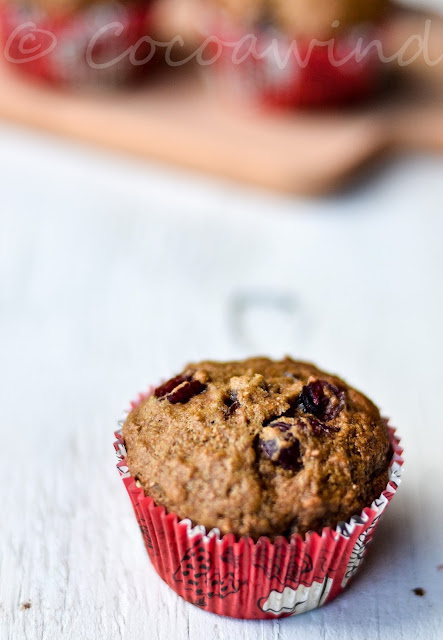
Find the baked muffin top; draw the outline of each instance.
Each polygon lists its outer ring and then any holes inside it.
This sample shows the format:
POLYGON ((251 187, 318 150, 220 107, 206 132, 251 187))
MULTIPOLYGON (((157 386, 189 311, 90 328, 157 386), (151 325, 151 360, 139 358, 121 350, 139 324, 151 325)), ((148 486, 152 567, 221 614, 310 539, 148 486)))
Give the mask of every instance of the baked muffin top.
POLYGON ((289 33, 293 37, 307 36, 320 38, 361 23, 378 21, 388 6, 388 0, 373 0, 369 2, 354 0, 213 0, 230 18, 244 26, 251 26, 263 24, 269 24, 289 33), (337 20, 340 24, 332 27, 337 20))
POLYGON ((189 365, 181 374, 162 385, 129 414, 123 428, 129 471, 156 503, 209 529, 216 527, 224 534, 231 532, 238 536, 247 535, 253 538, 319 531, 326 526, 335 527, 339 522, 359 513, 381 494, 387 484, 390 444, 387 427, 377 408, 370 400, 337 377, 324 373, 311 364, 295 361, 289 358, 277 362, 264 358, 254 358, 239 362, 204 362, 189 365))

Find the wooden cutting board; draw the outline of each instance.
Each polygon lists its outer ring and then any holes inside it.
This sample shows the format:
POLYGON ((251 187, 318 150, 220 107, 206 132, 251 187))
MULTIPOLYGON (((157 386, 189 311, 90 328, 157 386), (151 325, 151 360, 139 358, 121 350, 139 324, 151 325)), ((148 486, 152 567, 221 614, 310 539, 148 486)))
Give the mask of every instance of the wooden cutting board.
MULTIPOLYGON (((401 92, 394 95, 389 90, 384 98, 362 110, 330 113, 318 112, 263 113, 220 103, 219 94, 210 88, 198 68, 169 68, 153 77, 147 86, 111 93, 68 92, 51 88, 28 80, 5 64, 0 64, 0 117, 15 122, 115 150, 283 192, 315 194, 338 188, 364 165, 383 154, 409 150, 427 150, 443 152, 443 101, 439 98, 443 84, 443 64, 430 68, 419 58, 414 65, 401 70, 401 92)), ((410 35, 424 29, 425 15, 400 12, 387 30, 390 48, 395 52, 410 35)), ((434 16, 432 39, 434 50, 443 51, 443 20, 434 16)))

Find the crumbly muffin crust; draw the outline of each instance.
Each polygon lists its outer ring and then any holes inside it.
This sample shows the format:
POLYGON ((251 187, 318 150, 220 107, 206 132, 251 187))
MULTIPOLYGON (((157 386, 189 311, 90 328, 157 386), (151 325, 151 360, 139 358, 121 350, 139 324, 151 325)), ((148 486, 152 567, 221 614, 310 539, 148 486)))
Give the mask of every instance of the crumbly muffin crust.
POLYGON ((387 426, 375 404, 335 376, 324 373, 311 364, 299 362, 287 358, 278 363, 262 357, 239 362, 190 364, 180 375, 161 386, 129 414, 122 430, 127 450, 127 463, 131 474, 156 503, 209 529, 217 526, 223 534, 249 535, 253 538, 319 531, 325 526, 335 527, 337 523, 359 513, 381 494, 387 483, 390 446, 387 426))
POLYGON ((389 5, 388 0, 373 0, 369 2, 353 0, 213 0, 232 20, 245 26, 251 26, 259 24, 270 24, 287 32, 294 37, 306 36, 320 38, 350 27, 354 25, 379 20, 389 5), (332 26, 337 21, 341 24, 332 26))

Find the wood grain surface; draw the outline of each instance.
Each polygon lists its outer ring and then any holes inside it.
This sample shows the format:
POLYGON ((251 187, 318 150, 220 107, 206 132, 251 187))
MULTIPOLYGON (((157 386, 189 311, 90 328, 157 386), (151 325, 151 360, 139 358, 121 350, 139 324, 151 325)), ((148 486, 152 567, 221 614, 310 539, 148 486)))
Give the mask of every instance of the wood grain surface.
POLYGON ((441 238, 443 234, 441 160, 409 160, 384 170, 371 185, 337 199, 297 200, 256 194, 115 158, 56 140, 0 127, 0 402, 2 421, 0 480, 0 636, 2 640, 303 640, 392 640, 440 640, 443 623, 443 558, 441 380, 443 303, 441 238), (404 442, 406 463, 403 484, 384 520, 362 573, 346 594, 322 609, 279 622, 240 622, 209 615, 179 599, 156 575, 147 558, 137 524, 115 468, 112 431, 130 399, 147 385, 180 369, 189 359, 241 357, 252 353, 291 354, 337 372, 373 397, 398 428, 404 442), (423 598, 412 593, 415 588, 426 590, 423 598))
MULTIPOLYGON (((443 153, 443 64, 429 67, 420 55, 413 65, 398 70, 403 88, 399 94, 388 91, 383 98, 359 110, 334 113, 265 113, 223 100, 209 74, 203 76, 201 68, 167 68, 155 74, 144 88, 108 93, 55 90, 23 78, 12 66, 0 65, 0 117, 9 120, 118 151, 183 167, 282 192, 318 194, 339 188, 363 166, 384 155, 413 150, 443 153)), ((386 28, 385 46, 386 56, 398 52, 411 35, 422 33, 428 14, 405 11, 397 14, 386 28)), ((443 54, 443 19, 433 15, 430 45, 432 60, 443 54)), ((175 24, 175 30, 186 27, 175 24)))

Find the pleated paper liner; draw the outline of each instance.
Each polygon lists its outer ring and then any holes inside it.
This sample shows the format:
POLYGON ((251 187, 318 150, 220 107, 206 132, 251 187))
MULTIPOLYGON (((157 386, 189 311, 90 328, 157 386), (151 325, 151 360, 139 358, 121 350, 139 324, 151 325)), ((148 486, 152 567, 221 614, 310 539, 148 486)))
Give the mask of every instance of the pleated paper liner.
POLYGON ((132 47, 137 49, 136 59, 141 60, 150 54, 150 44, 142 41, 145 36, 149 36, 153 10, 151 0, 136 0, 132 3, 108 2, 97 2, 70 12, 45 12, 29 3, 4 0, 0 5, 0 27, 1 41, 6 59, 15 70, 56 85, 107 87, 125 84, 141 77, 152 64, 134 65, 128 55, 121 55, 132 47))
MULTIPOLYGON (((327 603, 343 591, 358 570, 382 515, 398 489, 403 463, 402 450, 394 429, 388 426, 393 453, 389 469, 389 482, 380 497, 347 523, 341 522, 335 529, 324 528, 321 535, 315 532, 307 534, 305 539, 295 533, 289 540, 281 536, 272 542, 264 536, 256 542, 245 536, 237 540, 233 533, 222 536, 217 528, 207 533, 203 526, 195 525, 188 519, 180 520, 176 514, 167 512, 163 506, 156 505, 130 475, 126 463, 126 451, 120 430, 114 433, 117 439, 114 445, 119 460, 117 466, 131 501, 150 558, 158 574, 176 593, 189 602, 207 611, 229 617, 247 619, 272 619, 303 613, 327 603)), ((140 396, 140 402, 148 394, 140 396)))

